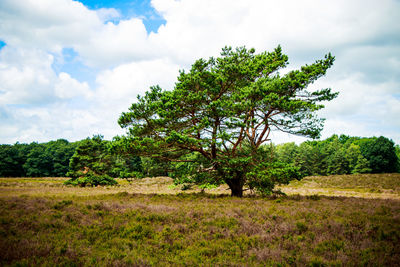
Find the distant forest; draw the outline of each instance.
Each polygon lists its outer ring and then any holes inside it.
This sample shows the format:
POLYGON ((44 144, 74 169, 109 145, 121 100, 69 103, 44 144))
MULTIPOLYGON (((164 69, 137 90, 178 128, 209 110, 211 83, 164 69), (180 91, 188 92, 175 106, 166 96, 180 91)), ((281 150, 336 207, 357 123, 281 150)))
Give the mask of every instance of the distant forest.
MULTIPOLYGON (((42 143, 35 142, 28 144, 0 145, 0 177, 58 177, 73 176, 88 169, 100 174, 106 174, 112 177, 133 178, 160 176, 174 176, 179 168, 186 167, 180 163, 170 162, 131 155, 121 155, 114 149, 113 142, 105 140, 99 135, 76 142, 69 142, 63 139, 42 143)), ((307 141, 300 144, 290 143, 265 145, 263 150, 272 160, 292 164, 298 167, 304 175, 326 175, 364 173, 387 173, 400 172, 400 147, 391 140, 385 137, 352 137, 344 135, 334 135, 324 140, 307 141)))

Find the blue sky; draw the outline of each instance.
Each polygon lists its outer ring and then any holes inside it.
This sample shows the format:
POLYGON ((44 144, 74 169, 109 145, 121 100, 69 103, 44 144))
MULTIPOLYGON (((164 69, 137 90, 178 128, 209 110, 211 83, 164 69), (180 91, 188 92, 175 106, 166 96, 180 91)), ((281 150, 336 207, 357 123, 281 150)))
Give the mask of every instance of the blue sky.
POLYGON ((147 32, 157 32, 160 25, 165 24, 166 21, 163 18, 151 5, 151 1, 141 1, 137 0, 133 1, 120 0, 110 1, 83 0, 82 3, 89 8, 93 10, 104 8, 113 8, 117 10, 121 14, 121 18, 114 21, 117 22, 121 19, 128 19, 134 17, 139 17, 143 19, 143 22, 146 28, 147 32))
POLYGON ((68 73, 74 77, 78 81, 82 82, 86 81, 93 86, 95 81, 96 75, 96 70, 87 66, 80 60, 79 55, 73 48, 63 48, 60 56, 55 55, 55 59, 52 67, 57 74, 63 72, 68 73))
MULTIPOLYGON (((125 132, 117 124, 118 116, 135 101, 138 94, 142 94, 151 86, 157 84, 168 90, 173 89, 179 69, 188 69, 196 59, 217 56, 224 45, 254 47, 258 52, 271 50, 280 45, 290 61, 289 70, 322 58, 329 51, 337 58, 334 65, 325 76, 311 86, 310 90, 329 87, 339 93, 339 97, 326 105, 319 115, 326 118, 323 139, 335 133, 357 136, 386 136, 400 144, 400 26, 399 20, 400 4, 399 0, 343 0, 329 1, 311 0, 307 1, 287 0, 283 1, 261 0, 203 0, 95 1, 49 0, 32 1, 20 0, 1 0, 0 5, 0 138, 0 143, 30 142, 35 141, 43 142, 63 138, 73 141, 97 134, 102 134, 108 139, 125 132)), ((275 132, 271 134, 273 142, 305 141, 301 138, 275 132)))

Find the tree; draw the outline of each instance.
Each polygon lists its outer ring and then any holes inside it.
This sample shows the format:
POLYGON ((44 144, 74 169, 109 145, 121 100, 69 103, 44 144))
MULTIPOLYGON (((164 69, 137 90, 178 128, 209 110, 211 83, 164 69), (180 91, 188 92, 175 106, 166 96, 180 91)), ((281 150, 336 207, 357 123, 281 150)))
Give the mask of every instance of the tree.
POLYGON ((281 162, 294 164, 295 162, 296 157, 298 153, 298 146, 293 142, 289 142, 291 143, 286 143, 277 145, 276 148, 277 160, 281 162))
POLYGON ((70 160, 69 171, 66 175, 72 178, 65 183, 68 184, 84 186, 111 185, 118 183, 113 178, 108 175, 113 165, 114 160, 109 148, 109 142, 104 140, 102 136, 94 136, 92 139, 88 138, 80 142, 74 154, 70 160))
MULTIPOLYGON (((142 160, 142 171, 144 176, 146 177, 167 176, 168 176, 168 172, 171 168, 171 162, 169 162, 156 158, 143 157, 142 160)), ((185 163, 187 162, 182 162, 185 163)))
POLYGON ((349 146, 346 151, 346 159, 349 165, 349 169, 350 173, 354 174, 359 173, 368 173, 372 171, 369 167, 369 162, 363 157, 361 153, 360 148, 358 145, 351 143, 350 142, 349 146))
POLYGON ((25 148, 27 145, 23 146, 18 143, 14 145, 0 145, 0 177, 20 177, 25 176, 23 165, 26 159, 24 157, 23 153, 21 153, 21 148, 25 148))
POLYGON ((143 177, 143 171, 142 160, 139 156, 129 155, 119 155, 115 153, 112 151, 110 151, 112 158, 113 156, 113 161, 111 167, 111 168, 108 173, 111 177, 130 178, 138 178, 143 177))
POLYGON ((338 135, 333 135, 332 137, 327 139, 326 142, 321 142, 324 144, 324 148, 326 157, 326 164, 327 166, 326 171, 328 175, 345 174, 349 172, 349 163, 346 157, 346 150, 342 142, 340 142, 338 135))
POLYGON ((46 176, 61 177, 65 176, 68 170, 68 166, 70 158, 74 153, 76 147, 76 143, 70 143, 64 139, 60 139, 56 141, 51 141, 47 143, 41 143, 39 144, 34 142, 28 145, 29 150, 22 150, 25 155, 26 159, 23 164, 24 171, 28 177, 39 177, 46 176))
POLYGON ((27 159, 23 166, 28 177, 46 177, 51 176, 52 170, 53 165, 51 156, 46 149, 45 144, 31 143, 30 145, 31 149, 27 156, 27 159))
POLYGON ((295 164, 300 167, 300 170, 303 176, 314 175, 315 175, 321 174, 321 164, 323 164, 323 161, 321 159, 321 154, 317 146, 308 141, 301 143, 298 148, 298 153, 296 156, 296 162, 295 164))
POLYGON ((398 163, 398 159, 396 153, 395 145, 393 141, 385 137, 381 136, 379 138, 375 137, 371 138, 364 138, 359 140, 358 143, 363 157, 367 159, 370 165, 369 167, 372 169, 372 173, 388 173, 397 172, 399 168, 398 163))
POLYGON ((61 177, 65 176, 68 171, 69 167, 69 162, 75 151, 77 145, 74 143, 70 143, 64 139, 57 139, 59 140, 49 142, 44 144, 46 148, 45 153, 49 154, 52 160, 51 176, 57 177, 61 177))
POLYGON ((241 47, 234 50, 228 46, 224 48, 219 58, 200 59, 195 62, 189 72, 181 71, 173 91, 164 91, 158 86, 151 87, 149 91, 130 107, 129 112, 122 113, 119 122, 120 126, 128 129, 128 136, 119 140, 126 151, 169 161, 192 162, 195 166, 187 176, 198 183, 211 180, 217 183, 224 182, 229 186, 233 196, 242 196, 244 186, 252 187, 264 193, 271 193, 275 184, 286 183, 293 178, 300 178, 292 165, 278 166, 261 155, 259 149, 265 142, 270 141, 269 134, 273 130, 314 138, 318 137, 323 126, 323 120, 318 118, 314 112, 324 107, 319 102, 332 100, 337 94, 328 89, 324 89, 312 92, 306 90, 307 86, 326 73, 327 69, 333 65, 334 57, 329 54, 322 59, 281 76, 279 70, 288 65, 288 59, 279 46, 273 51, 255 54, 255 50, 241 47), (194 154, 190 159, 184 157, 189 154, 194 154))

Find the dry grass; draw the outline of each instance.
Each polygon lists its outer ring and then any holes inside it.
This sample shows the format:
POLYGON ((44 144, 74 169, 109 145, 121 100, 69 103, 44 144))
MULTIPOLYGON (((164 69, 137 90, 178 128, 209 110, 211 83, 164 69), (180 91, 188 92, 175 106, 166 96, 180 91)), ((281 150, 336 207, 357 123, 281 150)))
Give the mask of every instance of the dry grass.
POLYGON ((39 265, 130 266, 181 266, 185 265, 226 266, 313 265, 341 265, 345 266, 360 265, 395 266, 400 260, 399 244, 400 238, 400 201, 375 199, 314 197, 310 198, 298 196, 274 199, 247 197, 241 199, 199 194, 164 195, 118 193, 100 196, 51 198, 41 197, 0 197, 0 265, 39 265))
POLYGON ((400 199, 400 173, 394 173, 392 174, 368 174, 346 175, 318 176, 313 176, 307 177, 299 181, 293 181, 290 185, 281 187, 281 190, 287 194, 292 195, 294 194, 307 195, 344 196, 349 197, 374 198, 393 199, 400 199))
POLYGON ((397 266, 400 261, 400 225, 399 174, 385 175, 374 175, 348 176, 310 177, 282 188, 295 194, 280 198, 247 196, 241 199, 228 197, 226 188, 222 187, 201 193, 196 188, 190 193, 184 193, 177 187, 173 187, 171 179, 164 177, 136 180, 131 183, 119 179, 119 186, 111 187, 82 188, 68 187, 62 184, 65 178, 0 178, 0 266, 158 266, 275 266, 280 265, 315 266, 397 266), (358 197, 327 197, 320 194, 338 194, 354 193, 358 197), (374 188, 383 191, 371 193, 374 188))
MULTIPOLYGON (((79 187, 67 186, 63 185, 63 182, 67 180, 67 178, 0 178, 0 196, 17 196, 21 195, 38 196, 91 196, 109 194, 114 194, 122 192, 145 194, 175 194, 182 193, 181 186, 175 186, 172 179, 168 177, 157 177, 151 178, 136 179, 130 182, 124 179, 117 179, 118 186, 79 187)), ((215 189, 206 190, 207 193, 216 194, 228 194, 229 192, 226 186, 222 186, 215 189)), ((193 187, 193 189, 185 190, 186 193, 197 193, 202 191, 197 187, 193 187)))
MULTIPOLYGON (((189 193, 198 193, 202 190, 195 186, 189 190, 182 191, 180 186, 174 186, 172 178, 167 177, 163 177, 136 179, 129 182, 124 179, 117 179, 119 185, 115 186, 88 188, 65 186, 62 184, 68 178, 50 178, 0 178, 0 196, 16 196, 20 195, 41 196, 88 196, 110 194, 114 194, 124 192, 142 194, 176 194, 184 192, 189 193)), ((393 174, 372 174, 350 175, 318 176, 313 176, 307 177, 299 181, 294 181, 288 185, 279 187, 283 192, 289 195, 314 195, 339 196, 369 198, 396 199, 400 199, 400 173, 393 174)), ((205 192, 211 194, 229 194, 230 192, 226 184, 214 189, 206 189, 205 192)))

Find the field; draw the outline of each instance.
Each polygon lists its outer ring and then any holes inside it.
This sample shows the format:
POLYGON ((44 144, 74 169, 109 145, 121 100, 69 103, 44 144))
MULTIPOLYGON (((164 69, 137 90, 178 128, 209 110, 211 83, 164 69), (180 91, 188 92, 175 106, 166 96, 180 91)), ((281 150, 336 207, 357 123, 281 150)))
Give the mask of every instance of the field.
POLYGON ((248 194, 242 199, 229 197, 227 188, 223 186, 203 192, 197 188, 181 191, 179 186, 174 186, 171 179, 165 177, 140 179, 130 182, 119 180, 119 186, 111 187, 79 188, 62 186, 66 178, 0 178, 0 266, 94 266, 197 266, 272 266, 287 265, 310 266, 398 266, 400 262, 400 174, 365 175, 310 177, 280 188, 289 195, 280 197, 261 197, 248 194))

